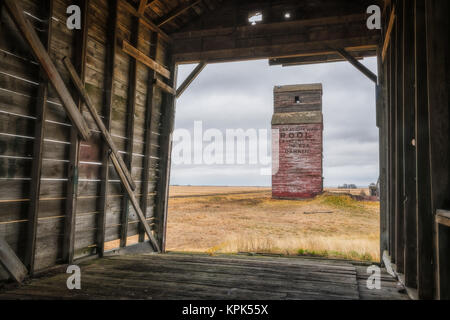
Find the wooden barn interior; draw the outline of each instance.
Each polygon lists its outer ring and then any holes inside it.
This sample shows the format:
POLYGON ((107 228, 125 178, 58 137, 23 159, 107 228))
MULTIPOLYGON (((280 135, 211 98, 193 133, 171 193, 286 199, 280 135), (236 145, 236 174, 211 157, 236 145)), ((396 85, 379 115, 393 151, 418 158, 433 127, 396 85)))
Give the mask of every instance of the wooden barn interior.
MULTIPOLYGON (((343 61, 349 61, 373 82, 377 101, 377 123, 380 138, 381 242, 382 264, 395 272, 413 299, 450 299, 450 211, 449 40, 449 1, 439 0, 77 0, 0 0, 0 279, 32 284, 0 290, 0 298, 55 297, 81 298, 110 297, 146 298, 137 279, 148 282, 147 290, 154 290, 152 297, 177 298, 175 281, 188 297, 220 297, 220 290, 211 292, 197 284, 198 288, 173 278, 184 273, 173 266, 203 263, 219 275, 217 260, 224 265, 221 272, 253 263, 243 258, 186 258, 164 254, 171 152, 171 136, 174 126, 176 100, 208 63, 267 58, 269 64, 285 66, 343 61), (83 277, 91 291, 69 292, 65 287, 65 272, 33 284, 34 279, 57 267, 89 262, 83 277), (176 89, 177 65, 187 63, 199 63, 191 75, 176 89), (381 11, 381 29, 369 29, 367 7, 377 4, 381 11), (81 10, 81 28, 68 29, 68 8, 76 4, 81 10), (378 76, 358 61, 365 57, 378 57, 378 76), (102 277, 115 272, 128 281, 102 283, 102 277), (120 239, 120 247, 112 251, 105 250, 105 244, 120 239), (139 234, 139 244, 132 244, 126 239, 139 234), (249 17, 262 15, 262 21, 250 23, 249 17)), ((315 264, 327 266, 334 287, 324 292, 319 285, 316 294, 298 286, 286 295, 281 281, 280 289, 263 287, 262 282, 246 288, 251 275, 234 285, 219 277, 209 281, 225 281, 216 287, 242 286, 242 295, 234 298, 317 298, 338 297, 361 298, 348 290, 359 283, 339 281, 358 272, 338 273, 348 266, 333 267, 332 263, 306 261, 297 268, 282 258, 255 262, 274 269, 284 264, 290 277, 306 275, 315 264)), ((385 291, 379 298, 390 298, 385 291)))

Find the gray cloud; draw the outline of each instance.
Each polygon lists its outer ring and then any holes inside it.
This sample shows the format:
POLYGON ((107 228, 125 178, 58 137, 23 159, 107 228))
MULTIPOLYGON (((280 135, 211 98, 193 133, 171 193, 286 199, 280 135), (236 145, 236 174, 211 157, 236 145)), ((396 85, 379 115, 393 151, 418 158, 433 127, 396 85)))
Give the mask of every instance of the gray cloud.
MULTIPOLYGON (((192 130, 194 121, 203 121, 204 129, 215 128, 222 130, 237 128, 270 129, 270 123, 273 112, 273 86, 279 85, 322 82, 324 89, 323 103, 324 121, 324 167, 325 185, 332 186, 344 183, 353 183, 364 186, 376 181, 378 177, 378 132, 375 121, 375 91, 374 84, 352 66, 345 62, 283 68, 279 66, 270 67, 266 60, 208 65, 177 102, 176 127, 192 130)), ((210 185, 270 185, 272 178, 259 175, 259 166, 193 166, 173 165, 171 182, 175 184, 210 185)), ((195 66, 179 66, 179 84, 195 66)), ((361 61, 376 73, 376 59, 371 58, 361 61)))

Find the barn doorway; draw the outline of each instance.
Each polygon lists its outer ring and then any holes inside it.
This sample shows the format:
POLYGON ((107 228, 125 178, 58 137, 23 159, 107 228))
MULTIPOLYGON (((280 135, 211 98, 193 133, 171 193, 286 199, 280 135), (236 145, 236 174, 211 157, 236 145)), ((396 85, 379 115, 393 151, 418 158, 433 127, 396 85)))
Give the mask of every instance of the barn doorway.
MULTIPOLYGON (((370 197, 369 185, 376 184, 379 176, 379 147, 374 86, 365 76, 348 63, 343 62, 285 67, 270 66, 266 60, 212 64, 208 65, 178 100, 173 145, 166 242, 166 251, 179 251, 217 253, 251 252, 323 256, 348 259, 379 261, 380 211, 378 198, 370 197), (274 111, 274 86, 321 82, 323 86, 323 114, 324 120, 323 159, 324 193, 312 199, 304 200, 271 199, 272 150, 271 121, 274 111), (245 147, 229 147, 228 134, 232 130, 244 133, 245 147), (253 136, 257 138, 257 148, 252 148, 250 141, 253 136)), ((178 84, 182 82, 196 66, 192 65, 179 65, 178 84)), ((377 58, 367 58, 362 62, 376 74, 377 58)))

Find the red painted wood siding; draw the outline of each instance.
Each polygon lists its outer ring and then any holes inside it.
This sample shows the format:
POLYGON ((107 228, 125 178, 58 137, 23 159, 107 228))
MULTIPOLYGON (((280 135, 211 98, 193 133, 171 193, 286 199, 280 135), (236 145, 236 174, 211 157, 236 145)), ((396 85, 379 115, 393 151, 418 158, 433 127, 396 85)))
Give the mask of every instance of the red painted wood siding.
MULTIPOLYGON (((323 189, 322 147, 323 126, 320 122, 316 124, 290 125, 274 125, 273 129, 279 129, 279 167, 277 172, 272 176, 272 195, 276 198, 310 198, 322 193, 323 189)), ((273 145, 274 151, 277 145, 273 145)))

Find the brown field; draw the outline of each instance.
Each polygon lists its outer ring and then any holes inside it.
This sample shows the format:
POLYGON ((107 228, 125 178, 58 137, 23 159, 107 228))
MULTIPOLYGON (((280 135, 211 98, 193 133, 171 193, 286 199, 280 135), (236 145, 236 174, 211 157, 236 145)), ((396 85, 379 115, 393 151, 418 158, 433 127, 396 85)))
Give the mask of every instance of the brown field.
MULTIPOLYGON (((312 200, 297 201, 272 199, 270 188, 252 187, 191 187, 173 186, 170 193, 167 240, 167 251, 225 253, 248 252, 313 255, 362 260, 379 260, 379 202, 357 201, 347 195, 328 192, 312 200)), ((359 195, 362 189, 352 190, 352 194, 359 195)))

